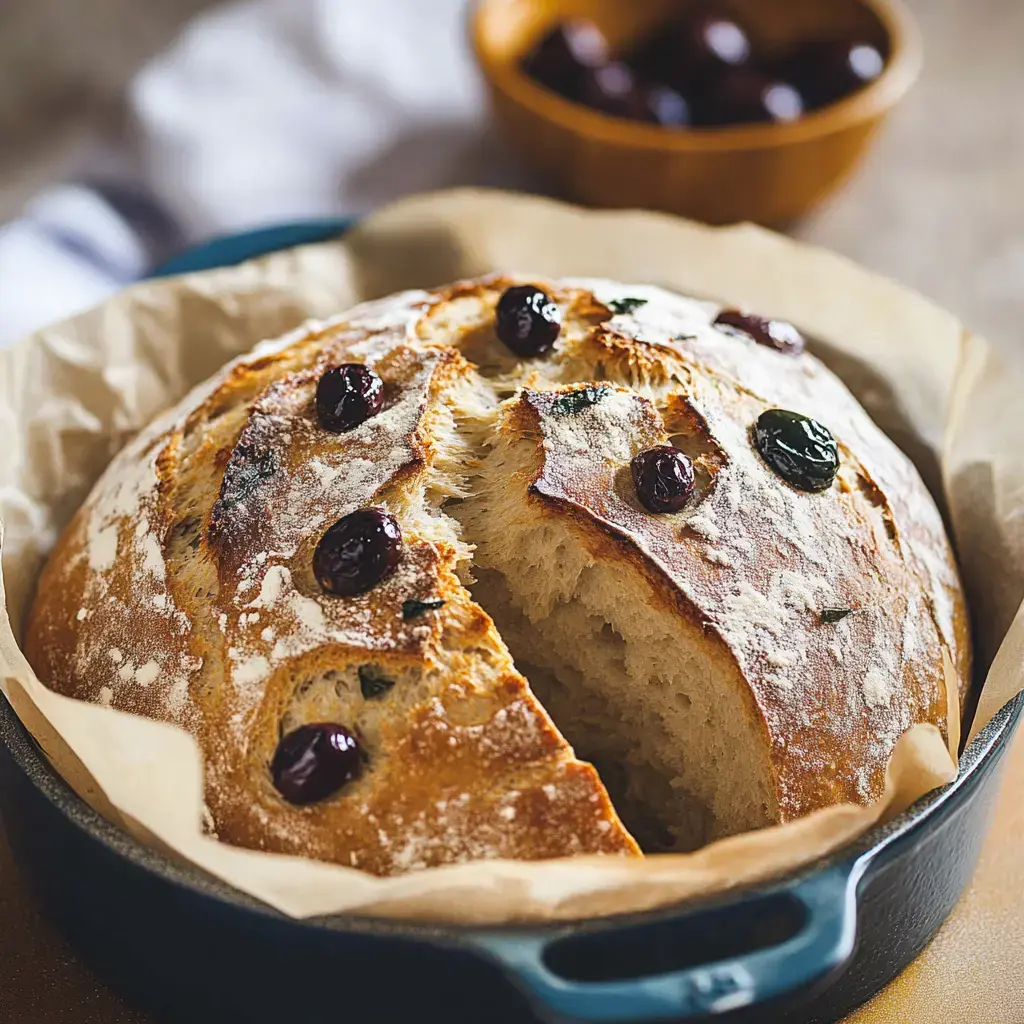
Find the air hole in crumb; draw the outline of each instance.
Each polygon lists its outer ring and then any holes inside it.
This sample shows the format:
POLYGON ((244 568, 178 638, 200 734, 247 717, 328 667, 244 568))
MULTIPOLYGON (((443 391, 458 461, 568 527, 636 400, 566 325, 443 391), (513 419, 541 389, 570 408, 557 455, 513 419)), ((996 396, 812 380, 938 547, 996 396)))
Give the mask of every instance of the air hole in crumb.
POLYGON ((486 378, 500 377, 510 373, 520 361, 518 357, 497 340, 494 331, 493 321, 489 318, 484 323, 470 328, 457 339, 456 344, 464 357, 475 365, 482 376, 486 378))
POLYGON ((209 401, 205 418, 205 425, 210 426, 228 412, 235 408, 235 392, 225 383, 218 390, 209 401))
POLYGON ((198 531, 201 521, 199 517, 195 515, 188 515, 172 525, 169 535, 169 539, 187 539, 195 535, 198 531))
POLYGON ((495 656, 493 651, 488 648, 480 646, 475 646, 465 649, 466 657, 479 659, 489 666, 493 665, 495 661, 495 656))
POLYGON ((314 681, 313 679, 306 679, 300 681, 295 687, 293 691, 293 698, 300 697, 307 693, 314 681))
POLYGON ((172 525, 167 535, 167 550, 169 558, 185 555, 186 548, 196 552, 201 544, 201 518, 196 515, 187 515, 172 525))

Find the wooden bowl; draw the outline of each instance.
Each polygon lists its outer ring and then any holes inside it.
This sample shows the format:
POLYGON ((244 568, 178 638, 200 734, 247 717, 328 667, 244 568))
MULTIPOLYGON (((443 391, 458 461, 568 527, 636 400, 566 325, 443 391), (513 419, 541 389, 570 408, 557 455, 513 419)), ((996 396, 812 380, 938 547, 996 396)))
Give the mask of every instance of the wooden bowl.
POLYGON ((890 57, 881 76, 861 91, 791 123, 720 128, 670 129, 612 117, 570 101, 538 84, 521 70, 521 59, 556 22, 572 16, 588 16, 603 30, 616 50, 625 48, 686 5, 684 0, 479 0, 471 12, 471 35, 476 56, 488 84, 497 120, 514 149, 568 198, 592 206, 654 208, 717 224, 750 220, 773 226, 787 224, 818 203, 854 170, 889 112, 915 81, 921 65, 921 44, 915 24, 900 0, 734 0, 729 5, 769 53, 801 40, 857 32, 887 46, 890 57))

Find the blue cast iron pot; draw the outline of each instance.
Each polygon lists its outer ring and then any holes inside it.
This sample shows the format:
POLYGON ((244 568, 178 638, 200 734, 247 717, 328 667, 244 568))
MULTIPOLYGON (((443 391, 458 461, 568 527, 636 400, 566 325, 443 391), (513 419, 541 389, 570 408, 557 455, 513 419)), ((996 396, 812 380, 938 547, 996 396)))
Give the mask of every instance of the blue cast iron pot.
MULTIPOLYGON (((97 970, 160 1020, 180 1024, 287 1024, 316 1021, 495 1024, 530 1022, 685 1021, 710 1017, 726 1022, 835 1022, 877 992, 923 949, 959 898, 975 866, 998 787, 999 767, 1024 707, 1024 695, 1005 707, 965 751, 957 780, 918 802, 900 818, 791 877, 725 896, 641 914, 544 926, 478 929, 341 916, 296 921, 137 842, 94 812, 54 773, 5 700, 0 699, 0 807, 16 858, 43 905, 97 970)), ((327 239, 344 231, 349 221, 319 221, 281 227, 215 241, 161 267, 158 276, 225 265, 289 246, 327 239)))

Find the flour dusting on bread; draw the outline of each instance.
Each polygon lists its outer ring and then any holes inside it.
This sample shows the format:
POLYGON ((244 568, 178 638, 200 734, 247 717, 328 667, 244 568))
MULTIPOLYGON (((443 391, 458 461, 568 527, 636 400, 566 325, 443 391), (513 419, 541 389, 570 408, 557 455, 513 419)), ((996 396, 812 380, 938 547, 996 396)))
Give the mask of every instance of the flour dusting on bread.
POLYGON ((945 726, 944 645, 966 679, 970 658, 962 596, 939 514, 912 466, 829 371, 811 355, 784 354, 713 326, 718 306, 647 287, 586 279, 549 281, 498 275, 430 291, 405 291, 260 344, 186 397, 119 453, 65 533, 43 577, 28 632, 28 653, 41 678, 60 692, 180 724, 195 734, 205 756, 208 830, 229 843, 326 859, 382 875, 485 857, 543 858, 585 853, 625 854, 694 848, 714 837, 782 821, 843 800, 868 801, 880 793, 887 759, 900 734, 915 721, 945 726), (331 524, 368 507, 393 517, 403 536, 398 564, 369 589, 345 598, 325 592, 313 568, 315 550, 331 524), (771 407, 793 410, 826 423, 842 453, 836 481, 824 493, 804 493, 782 480, 753 447, 752 424, 771 407), (360 767, 336 794, 304 806, 284 799, 270 768, 283 737, 319 723, 339 723, 358 743, 360 767), (530 282, 544 287, 562 312, 557 341, 536 356, 521 359, 495 337, 494 309, 505 288, 530 282), (364 364, 383 380, 382 406, 352 429, 332 434, 319 422, 314 395, 324 370, 348 363, 364 364), (640 452, 668 444, 684 452, 694 469, 693 495, 679 512, 655 515, 638 499, 629 464, 640 452))

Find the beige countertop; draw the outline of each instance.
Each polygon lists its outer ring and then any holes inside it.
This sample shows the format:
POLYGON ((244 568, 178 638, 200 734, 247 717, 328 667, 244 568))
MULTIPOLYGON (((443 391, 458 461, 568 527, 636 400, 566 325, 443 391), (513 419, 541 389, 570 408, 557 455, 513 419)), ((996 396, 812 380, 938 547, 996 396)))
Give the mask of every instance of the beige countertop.
MULTIPOLYGON (((795 233, 912 285, 960 315, 963 321, 1024 361, 1024 4, 1019 0, 909 0, 924 30, 928 63, 920 85, 897 115, 858 178, 795 233)), ((0 219, 11 212, 24 195, 63 165, 86 119, 117 112, 109 99, 132 68, 165 41, 175 24, 205 0, 152 0, 143 6, 115 0, 79 4, 64 0, 12 0, 0 7, 0 219), (29 49, 15 43, 27 27, 39 46, 29 49), (60 128, 57 142, 37 128, 60 128)), ((1024 861, 1018 847, 1024 828, 1024 735, 1020 735, 1009 759, 1001 802, 974 881, 937 938, 912 967, 851 1019, 859 1024, 1024 1024, 1024 1000, 1018 988, 1024 961, 1024 861)), ((92 976, 38 914, 13 866, 0 830, 0 1020, 31 1024, 142 1024, 147 1018, 127 1008, 92 976)))

